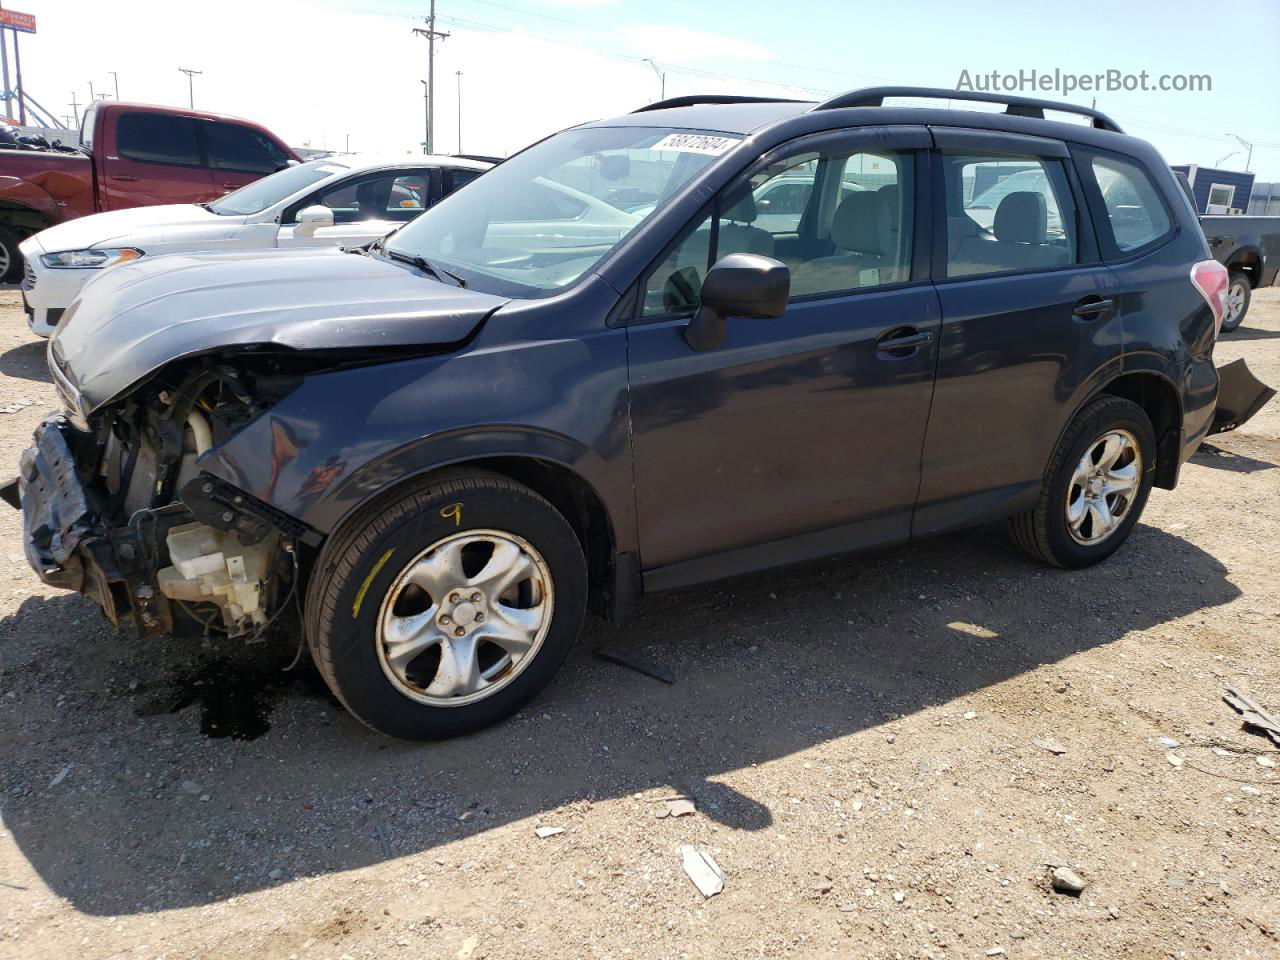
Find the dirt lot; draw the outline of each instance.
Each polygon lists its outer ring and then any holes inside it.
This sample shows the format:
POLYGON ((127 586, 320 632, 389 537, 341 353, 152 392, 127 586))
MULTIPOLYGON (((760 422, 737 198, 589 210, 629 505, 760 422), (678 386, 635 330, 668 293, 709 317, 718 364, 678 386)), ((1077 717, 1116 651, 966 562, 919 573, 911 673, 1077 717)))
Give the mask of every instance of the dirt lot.
MULTIPOLYGON (((1245 427, 1204 447, 1175 493, 1157 491, 1131 542, 1111 562, 1082 573, 1051 572, 1018 554, 997 525, 870 556, 837 559, 653 598, 625 631, 592 623, 554 687, 512 723, 440 746, 384 741, 345 716, 308 670, 284 673, 295 637, 247 650, 228 643, 145 643, 115 636, 88 602, 41 587, 22 559, 19 514, 0 509, 0 958, 528 958, 985 957, 1280 957, 1280 773, 1277 750, 1245 731, 1219 695, 1236 683, 1280 711, 1280 402, 1245 427), (724 893, 705 902, 681 871, 680 845, 705 844, 728 875, 724 893), (669 687, 591 655, 605 641, 671 668, 677 681, 669 687), (1089 884, 1078 899, 1050 891, 1046 864, 1071 864, 1089 884), (697 801, 696 815, 660 819, 661 799, 682 792, 697 801), (539 840, 536 826, 564 827, 564 833, 539 840)), ((12 292, 0 293, 0 462, 9 473, 54 394, 12 292)), ((1261 379, 1280 384, 1280 289, 1259 293, 1245 327, 1221 343, 1221 359, 1245 355, 1261 379)))

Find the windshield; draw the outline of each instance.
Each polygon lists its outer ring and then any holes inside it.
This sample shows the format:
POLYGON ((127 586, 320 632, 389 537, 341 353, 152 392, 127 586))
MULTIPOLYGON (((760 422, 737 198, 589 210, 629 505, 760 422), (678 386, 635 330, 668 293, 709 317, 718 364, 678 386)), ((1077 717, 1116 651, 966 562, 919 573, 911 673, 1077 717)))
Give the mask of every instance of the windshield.
POLYGON ((738 136, 665 128, 594 128, 563 131, 504 162, 430 209, 386 241, 387 252, 407 257, 422 257, 465 280, 469 287, 501 296, 546 297, 575 283, 696 173, 741 141, 738 136))
POLYGON ((317 160, 290 167, 255 181, 208 204, 208 210, 219 215, 244 215, 258 213, 301 190, 334 174, 345 172, 349 168, 331 160, 317 160))

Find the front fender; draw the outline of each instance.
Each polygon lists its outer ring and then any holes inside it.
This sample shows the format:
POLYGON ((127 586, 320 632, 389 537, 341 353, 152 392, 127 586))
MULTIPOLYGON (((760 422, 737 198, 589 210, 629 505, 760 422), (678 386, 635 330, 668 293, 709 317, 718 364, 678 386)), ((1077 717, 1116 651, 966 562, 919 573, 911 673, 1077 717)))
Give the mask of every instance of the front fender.
POLYGON ((591 337, 541 341, 414 359, 312 375, 294 392, 199 460, 199 468, 229 482, 325 535, 346 517, 389 487, 442 467, 494 457, 526 457, 562 466, 594 489, 609 512, 621 549, 634 540, 634 507, 630 455, 624 331, 607 330, 591 337))

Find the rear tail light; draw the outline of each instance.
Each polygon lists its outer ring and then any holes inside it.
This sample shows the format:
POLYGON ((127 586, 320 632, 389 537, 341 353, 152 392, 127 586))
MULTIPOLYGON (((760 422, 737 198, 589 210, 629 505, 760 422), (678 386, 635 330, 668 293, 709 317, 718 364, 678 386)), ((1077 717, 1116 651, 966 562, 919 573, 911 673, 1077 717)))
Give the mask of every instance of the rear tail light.
POLYGON ((1227 292, 1229 287, 1228 270, 1216 260, 1205 260, 1197 263, 1191 268, 1190 277, 1193 284, 1209 305, 1215 318, 1215 337, 1219 332, 1227 310, 1227 292))

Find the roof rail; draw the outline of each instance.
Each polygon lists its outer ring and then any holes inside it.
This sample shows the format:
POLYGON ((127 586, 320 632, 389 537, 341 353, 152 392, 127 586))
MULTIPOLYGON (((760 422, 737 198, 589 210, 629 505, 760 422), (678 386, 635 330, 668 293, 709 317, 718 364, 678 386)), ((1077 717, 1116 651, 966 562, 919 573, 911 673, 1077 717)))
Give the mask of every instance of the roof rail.
POLYGON ((787 103, 808 102, 786 98, 780 98, 734 95, 711 95, 690 95, 661 100, 644 106, 632 111, 632 113, 637 113, 702 104, 770 103, 787 103))
POLYGON ((986 102, 1006 105, 1005 114, 1043 119, 1045 110, 1075 113, 1090 117, 1094 128, 1122 133, 1123 129, 1105 114, 1090 108, 1059 102, 1003 94, 933 88, 884 86, 860 89, 838 95, 815 106, 813 110, 821 110, 863 106, 880 107, 886 97, 906 97, 986 102))

